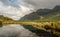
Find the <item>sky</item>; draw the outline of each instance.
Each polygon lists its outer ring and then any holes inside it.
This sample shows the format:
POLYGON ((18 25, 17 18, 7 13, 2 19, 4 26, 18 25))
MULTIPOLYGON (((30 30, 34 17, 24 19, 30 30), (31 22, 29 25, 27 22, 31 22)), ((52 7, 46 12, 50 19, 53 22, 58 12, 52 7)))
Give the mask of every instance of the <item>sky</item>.
POLYGON ((60 0, 0 0, 0 15, 2 15, 6 16, 15 20, 18 20, 24 16, 31 13, 36 10, 42 8, 53 8, 57 5, 60 5, 60 0))

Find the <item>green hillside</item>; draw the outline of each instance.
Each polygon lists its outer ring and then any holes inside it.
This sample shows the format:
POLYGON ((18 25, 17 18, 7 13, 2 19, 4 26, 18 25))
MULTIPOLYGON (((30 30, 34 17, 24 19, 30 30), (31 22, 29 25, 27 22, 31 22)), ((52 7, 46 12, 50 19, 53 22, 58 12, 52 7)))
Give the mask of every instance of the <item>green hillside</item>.
POLYGON ((21 18, 21 20, 25 20, 36 21, 56 21, 60 20, 60 6, 57 6, 52 9, 38 9, 37 11, 27 15, 21 18))
POLYGON ((0 15, 0 21, 2 21, 13 20, 13 19, 6 17, 2 15, 0 15))

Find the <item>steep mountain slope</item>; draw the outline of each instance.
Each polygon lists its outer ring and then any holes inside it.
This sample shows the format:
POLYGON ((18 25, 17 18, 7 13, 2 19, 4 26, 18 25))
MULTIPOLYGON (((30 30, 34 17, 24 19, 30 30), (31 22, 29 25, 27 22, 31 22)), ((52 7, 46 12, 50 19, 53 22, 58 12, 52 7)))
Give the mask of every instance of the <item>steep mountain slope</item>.
POLYGON ((37 11, 27 15, 21 18, 21 20, 26 20, 39 21, 55 21, 60 20, 59 17, 60 19, 60 6, 57 6, 52 9, 38 9, 37 11))

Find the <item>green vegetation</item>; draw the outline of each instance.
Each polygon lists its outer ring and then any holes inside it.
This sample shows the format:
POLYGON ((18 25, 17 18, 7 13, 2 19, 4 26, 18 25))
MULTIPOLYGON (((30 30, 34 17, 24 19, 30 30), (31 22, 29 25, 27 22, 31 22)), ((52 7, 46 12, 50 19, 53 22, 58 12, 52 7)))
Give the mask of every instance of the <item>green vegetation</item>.
POLYGON ((0 15, 0 21, 2 21, 13 20, 11 18, 5 17, 2 15, 0 15))
POLYGON ((3 25, 8 25, 8 24, 20 24, 20 25, 24 25, 26 27, 30 29, 34 29, 34 28, 32 28, 32 26, 38 29, 43 30, 52 33, 52 34, 55 34, 57 35, 60 36, 60 6, 56 6, 54 9, 40 9, 35 12, 32 13, 23 17, 23 18, 21 18, 21 20, 18 21, 16 21, 12 19, 7 17, 4 17, 4 16, 0 15, 0 26, 3 26, 3 25), (27 24, 28 26, 26 26, 27 24), (28 27, 29 26, 29 27, 28 27))
POLYGON ((53 34, 55 34, 59 36, 60 35, 60 21, 57 21, 57 22, 49 22, 50 21, 46 22, 46 21, 38 21, 38 22, 37 21, 16 21, 11 19, 3 16, 0 18, 0 26, 2 26, 2 25, 8 25, 8 24, 20 24, 20 25, 25 25, 25 27, 28 27, 29 29, 35 29, 33 27, 37 28, 37 29, 43 30, 51 33, 53 32, 53 34), (5 20, 4 18, 6 18, 5 20), (29 25, 27 26, 27 25, 29 25), (32 27, 32 26, 34 26, 32 27), (28 26, 29 26, 29 27, 28 26))
POLYGON ((21 19, 21 20, 25 20, 36 21, 59 21, 60 19, 60 6, 56 6, 55 8, 51 9, 38 9, 37 11, 27 15, 22 18, 21 19))

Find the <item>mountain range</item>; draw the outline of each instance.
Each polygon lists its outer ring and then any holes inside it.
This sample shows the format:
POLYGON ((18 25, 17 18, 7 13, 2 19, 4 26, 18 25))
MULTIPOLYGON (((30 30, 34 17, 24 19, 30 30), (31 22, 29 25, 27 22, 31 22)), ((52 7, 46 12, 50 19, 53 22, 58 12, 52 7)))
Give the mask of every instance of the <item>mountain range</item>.
POLYGON ((56 6, 52 9, 39 9, 35 12, 32 12, 32 13, 25 16, 21 18, 21 20, 25 20, 32 21, 59 21, 60 19, 60 6, 56 6))

